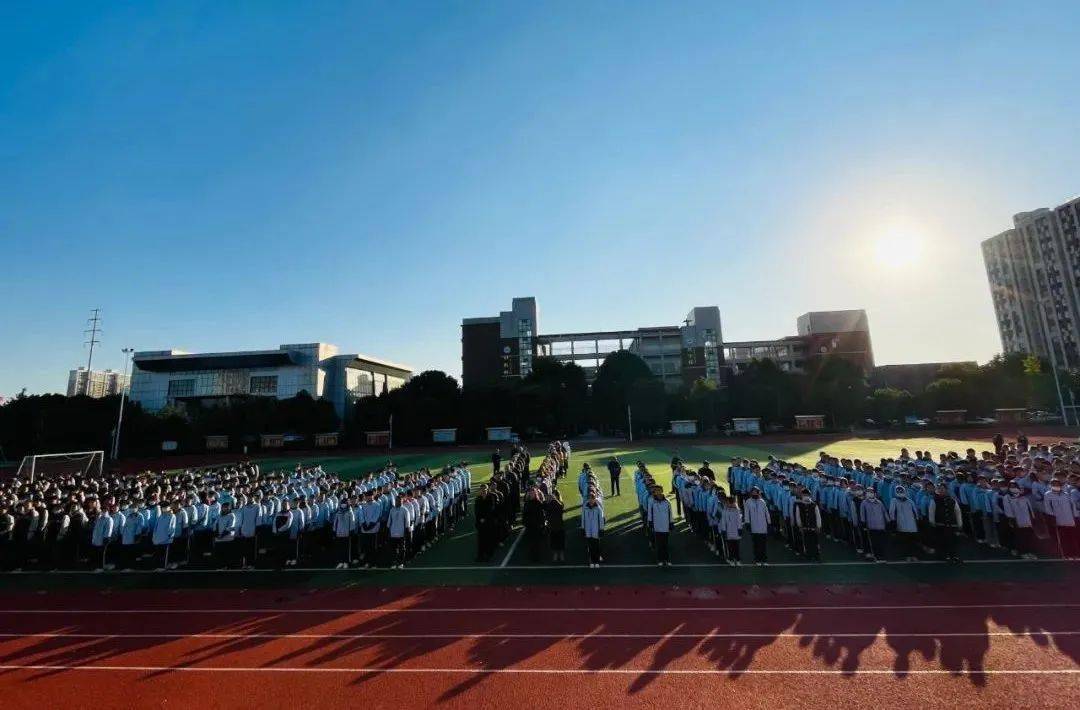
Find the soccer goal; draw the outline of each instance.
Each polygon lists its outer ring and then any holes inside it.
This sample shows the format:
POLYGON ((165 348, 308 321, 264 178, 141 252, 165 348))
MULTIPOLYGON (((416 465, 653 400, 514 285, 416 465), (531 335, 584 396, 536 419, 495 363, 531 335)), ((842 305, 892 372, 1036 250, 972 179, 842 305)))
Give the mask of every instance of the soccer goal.
POLYGON ((28 455, 23 458, 16 476, 21 480, 34 481, 36 476, 49 475, 89 475, 100 476, 103 469, 104 451, 69 452, 46 454, 28 455))

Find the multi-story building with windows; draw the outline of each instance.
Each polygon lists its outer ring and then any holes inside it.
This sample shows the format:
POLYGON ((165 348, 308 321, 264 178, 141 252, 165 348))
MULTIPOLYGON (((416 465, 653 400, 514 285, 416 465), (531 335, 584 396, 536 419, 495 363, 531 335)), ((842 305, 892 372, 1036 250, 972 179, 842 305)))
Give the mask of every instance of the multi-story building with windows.
POLYGON ((511 309, 493 317, 464 319, 462 323, 462 360, 463 386, 491 385, 503 379, 527 376, 531 372, 533 357, 548 357, 581 365, 590 383, 604 359, 613 352, 627 350, 640 356, 668 387, 674 389, 703 378, 725 385, 727 374, 744 366, 753 359, 772 358, 785 370, 801 370, 809 358, 827 354, 835 354, 854 359, 868 372, 874 366, 865 311, 837 311, 808 313, 798 319, 798 335, 776 340, 724 343, 722 335, 719 307, 709 306, 692 308, 679 325, 654 326, 625 330, 604 330, 541 334, 538 329, 538 311, 535 298, 514 298, 511 309))
POLYGON ((411 377, 413 368, 360 354, 339 354, 337 346, 323 343, 281 345, 277 350, 246 351, 192 354, 176 350, 135 352, 133 362, 130 397, 150 411, 188 402, 211 405, 225 401, 231 396, 242 395, 266 396, 285 400, 305 391, 312 396, 330 401, 343 422, 355 400, 396 389, 411 377))
POLYGON ((1080 323, 1080 237, 1080 197, 1051 210, 1042 208, 1014 216, 1014 227, 982 242, 982 249, 1002 345, 1005 352, 1032 353, 1051 360, 1060 368, 1080 367, 1080 348, 1077 341, 1077 328, 1080 323))
POLYGON ((67 396, 85 395, 94 398, 100 398, 121 393, 128 387, 129 379, 125 374, 111 370, 87 370, 83 366, 69 371, 67 390, 67 396))

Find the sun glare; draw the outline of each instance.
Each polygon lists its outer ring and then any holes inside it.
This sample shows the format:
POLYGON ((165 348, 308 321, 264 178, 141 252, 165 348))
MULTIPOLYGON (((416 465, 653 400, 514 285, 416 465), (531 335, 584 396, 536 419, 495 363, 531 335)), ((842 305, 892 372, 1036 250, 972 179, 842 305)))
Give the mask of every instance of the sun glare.
POLYGON ((920 235, 911 228, 891 227, 882 232, 872 244, 874 259, 878 266, 892 269, 908 268, 916 264, 920 260, 922 249, 922 240, 920 235))

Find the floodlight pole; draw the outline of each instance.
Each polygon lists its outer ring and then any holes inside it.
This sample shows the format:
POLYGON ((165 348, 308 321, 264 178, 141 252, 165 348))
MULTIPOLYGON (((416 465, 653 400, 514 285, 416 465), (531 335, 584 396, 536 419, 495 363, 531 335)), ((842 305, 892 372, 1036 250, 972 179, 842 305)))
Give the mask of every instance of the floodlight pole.
POLYGON ((121 389, 121 398, 111 454, 111 458, 115 461, 118 457, 119 444, 123 414, 127 391, 129 387, 129 371, 131 359, 131 355, 135 350, 132 348, 123 348, 122 351, 125 355, 124 380, 121 389))
POLYGON ((633 440, 632 419, 631 408, 629 404, 627 404, 626 409, 627 414, 628 428, 629 440, 632 444, 633 440))

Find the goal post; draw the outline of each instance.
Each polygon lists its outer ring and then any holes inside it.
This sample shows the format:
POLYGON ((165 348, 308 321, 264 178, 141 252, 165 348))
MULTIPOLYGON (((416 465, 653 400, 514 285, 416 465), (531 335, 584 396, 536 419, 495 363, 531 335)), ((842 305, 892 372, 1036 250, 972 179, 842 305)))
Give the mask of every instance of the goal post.
POLYGON ((17 472, 16 477, 22 480, 34 481, 36 476, 47 475, 91 475, 100 476, 103 470, 104 450, 95 451, 68 452, 30 455, 24 456, 17 472))

